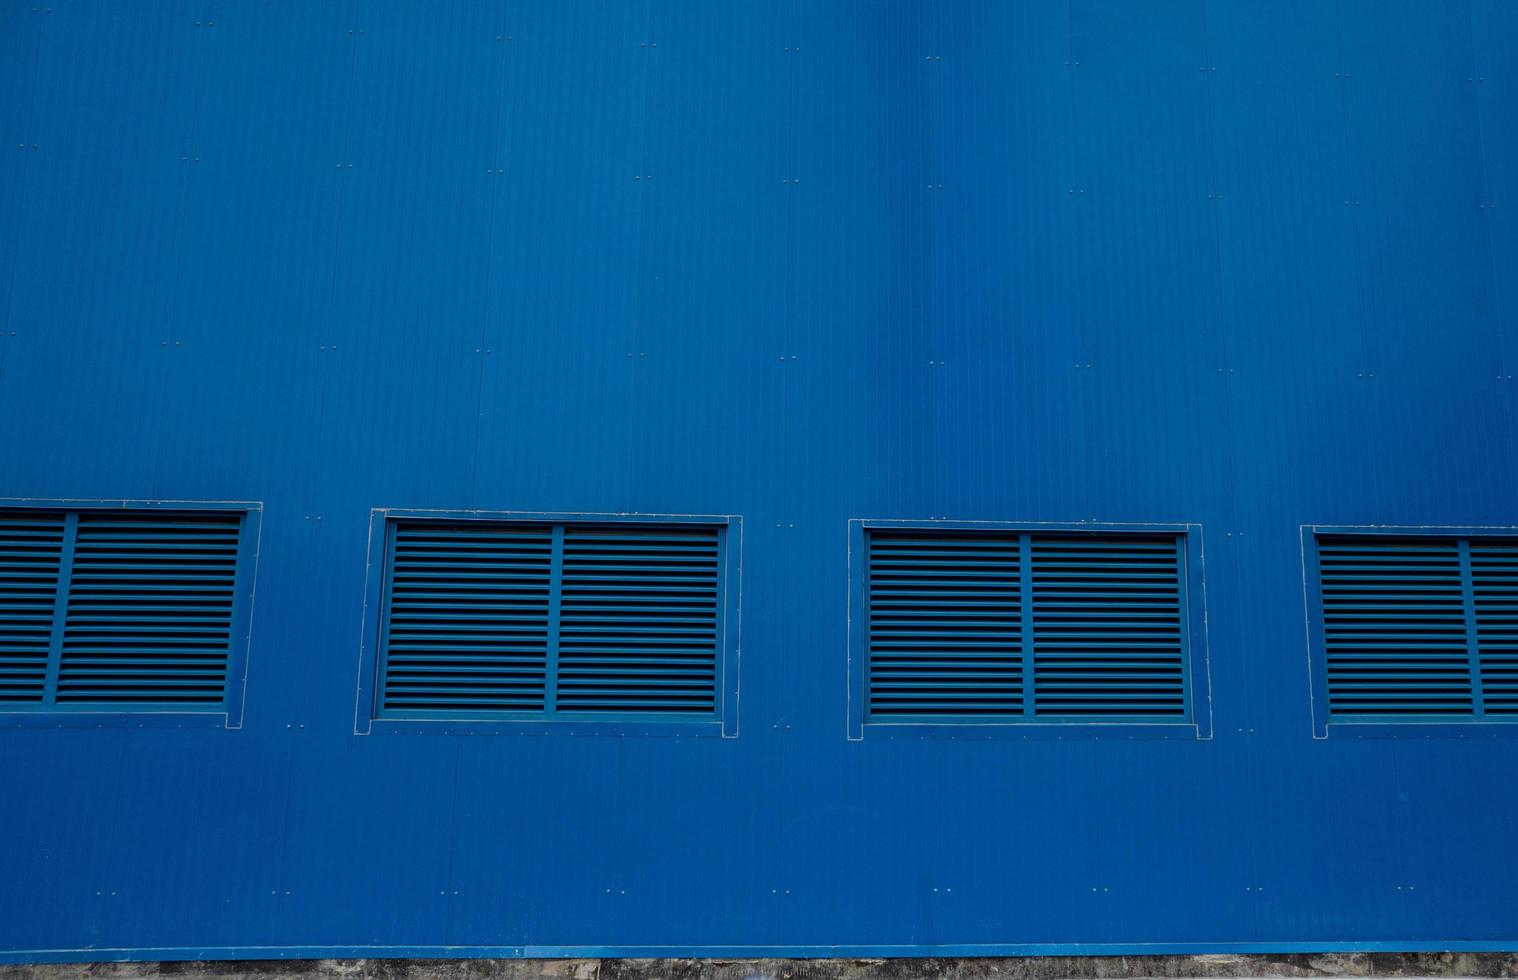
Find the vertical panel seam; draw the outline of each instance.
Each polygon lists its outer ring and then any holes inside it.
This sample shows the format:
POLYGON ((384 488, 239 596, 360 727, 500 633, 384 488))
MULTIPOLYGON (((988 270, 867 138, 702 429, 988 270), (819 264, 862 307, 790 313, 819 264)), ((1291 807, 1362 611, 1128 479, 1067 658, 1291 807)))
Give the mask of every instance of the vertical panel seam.
MULTIPOLYGON (((923 197, 927 222, 923 267, 926 271, 919 325, 922 339, 917 370, 924 370, 920 355, 927 354, 926 417, 923 424, 923 458, 941 461, 943 450, 943 429, 946 422, 943 327, 946 321, 944 297, 945 274, 942 267, 946 242, 946 219, 943 201, 943 180, 946 163, 942 80, 943 10, 937 0, 928 0, 925 36, 928 42, 924 73, 927 189, 923 197)), ((946 517, 943 465, 920 467, 930 516, 946 517)))
POLYGON ((453 738, 453 775, 449 801, 449 820, 444 897, 445 901, 444 928, 444 936, 451 940, 454 923, 457 891, 455 885, 459 806, 458 802, 463 741, 463 739, 453 738))
MULTIPOLYGON (((1358 204, 1355 168, 1356 163, 1350 108, 1349 73, 1346 69, 1343 0, 1334 0, 1336 69, 1334 75, 1338 89, 1343 138, 1344 177, 1346 198, 1343 203, 1349 220, 1351 264, 1361 371, 1356 376, 1370 381, 1375 378, 1377 364, 1371 341, 1370 306, 1367 294, 1366 271, 1367 260, 1362 242, 1363 237, 1358 219, 1358 204)), ((1370 486, 1376 513, 1381 513, 1381 489, 1374 454, 1366 463, 1365 476, 1370 486)))
POLYGON ((334 328, 339 264, 342 250, 343 218, 346 196, 347 170, 351 170, 351 162, 345 162, 351 146, 353 100, 356 83, 359 39, 361 35, 357 27, 357 1, 353 0, 349 7, 351 27, 348 32, 350 52, 347 88, 343 101, 343 129, 339 145, 332 238, 333 246, 329 269, 326 308, 318 326, 317 408, 312 445, 312 457, 308 468, 305 498, 301 503, 309 510, 315 502, 318 470, 322 467, 322 438, 326 428, 331 364, 327 355, 335 349, 330 336, 334 328))
POLYGON ((7 278, 6 298, 0 322, 0 386, 4 383, 9 337, 14 332, 12 321, 14 295, 26 209, 27 191, 31 170, 30 163, 31 157, 26 148, 34 132, 37 97, 37 85, 40 73, 43 20, 38 9, 31 11, 35 21, 31 86, 26 124, 22 134, 23 142, 19 148, 23 154, 22 174, 18 189, 16 221, 12 238, 11 265, 7 278))
POLYGON ((1477 27, 1474 0, 1468 0, 1471 72, 1467 82, 1471 85, 1477 140, 1477 161, 1481 199, 1480 206, 1484 220, 1488 281, 1490 287, 1492 327, 1498 350, 1498 375, 1499 381, 1507 377, 1509 357, 1501 310, 1503 297, 1497 270, 1487 159, 1487 149, 1483 119, 1482 80, 1480 61, 1476 48, 1477 27))
MULTIPOLYGON (((309 512, 315 502, 322 452, 321 443, 326 424, 330 369, 327 336, 333 330, 338 268, 342 244, 343 211, 346 183, 343 166, 350 147, 353 99, 356 81, 358 55, 357 0, 350 0, 348 7, 349 66, 342 113, 343 129, 338 149, 337 171, 332 236, 332 258, 329 266, 326 308, 316 328, 318 345, 317 404, 310 458, 306 471, 306 480, 299 506, 307 511, 306 537, 313 543, 315 531, 309 512)), ((286 910, 283 887, 287 870, 294 784, 294 748, 292 740, 284 797, 274 919, 278 927, 286 910)), ((311 667, 304 662, 296 681, 296 689, 302 689, 311 667)), ((298 737, 291 728, 291 740, 298 737)))
POLYGON ((1351 250, 1361 362, 1366 373, 1374 372, 1374 364, 1370 349, 1368 318, 1360 229, 1355 210, 1355 164, 1349 106, 1348 75, 1345 69, 1346 56, 1344 48, 1343 11, 1342 0, 1335 0, 1335 51, 1337 62, 1335 76, 1338 86, 1345 174, 1345 207, 1348 211, 1351 231, 1351 250))
MULTIPOLYGON (((795 423, 795 353, 792 348, 795 341, 796 298, 795 237, 796 162, 795 151, 795 106, 798 86, 797 63, 796 0, 788 7, 786 40, 788 52, 786 124, 785 131, 786 146, 781 187, 786 188, 785 209, 784 301, 780 360, 782 371, 780 378, 782 414, 788 428, 795 423)), ((785 451, 781 455, 781 497, 788 509, 791 502, 790 493, 795 465, 795 439, 785 439, 785 451)))
POLYGON ((507 3, 502 3, 502 26, 496 40, 501 49, 498 57, 499 75, 497 90, 497 109, 493 143, 491 149, 492 167, 486 172, 490 179, 487 235, 484 268, 484 293, 481 309, 480 339, 475 353, 478 359, 476 403, 474 426, 473 455, 471 462, 470 499, 472 505, 478 506, 480 449, 484 409, 485 382, 487 357, 492 349, 488 341, 494 271, 493 263, 496 238, 496 216, 500 185, 504 169, 505 152, 502 147, 504 128, 510 20, 507 3))
POLYGON ((637 164, 640 172, 634 176, 638 199, 636 224, 637 250, 631 316, 631 349, 628 353, 630 372, 627 411, 623 414, 631 430, 629 441, 632 449, 627 455, 619 510, 634 511, 632 497, 642 428, 640 424, 641 408, 639 393, 643 370, 644 320, 649 302, 648 196, 649 192, 649 124, 651 93, 653 85, 653 0, 645 0, 641 49, 643 53, 642 90, 638 130, 640 140, 637 164))
POLYGON ((178 213, 175 224, 174 269, 167 322, 168 332, 160 345, 165 358, 162 368, 156 428, 154 434, 153 462, 150 478, 151 496, 159 496, 159 481, 162 462, 163 434, 168 408, 168 397, 177 351, 183 341, 178 337, 186 231, 188 225, 193 171, 200 160, 195 152, 196 129, 204 70, 207 27, 206 11, 208 0, 202 0, 195 25, 198 35, 195 54, 195 70, 192 84, 191 105, 183 151, 181 155, 182 175, 180 183, 178 213))
MULTIPOLYGON (((1467 82, 1471 85, 1477 138, 1477 162, 1480 181, 1480 207, 1484 220, 1488 281, 1490 285, 1491 321, 1498 354, 1497 377, 1499 383, 1512 381, 1508 333, 1504 313, 1506 294, 1503 287, 1504 280, 1499 275, 1493 212, 1495 205, 1491 198, 1488 152, 1483 115, 1483 98, 1484 77, 1477 47, 1478 27, 1474 0, 1467 0, 1469 25, 1471 72, 1467 82)), ((1507 462, 1510 478, 1518 481, 1518 462, 1511 453, 1502 454, 1507 462)), ((1505 416, 1511 431, 1512 412, 1505 416)))
MULTIPOLYGON (((1232 388, 1233 366, 1229 341, 1228 310, 1222 246, 1215 81, 1208 0, 1200 0, 1203 87, 1206 103, 1208 156, 1208 195, 1213 243, 1214 281, 1214 314, 1216 318, 1216 366, 1220 374, 1223 408, 1221 419, 1228 463, 1223 468, 1228 516, 1225 537, 1230 543, 1229 553, 1232 563, 1228 589, 1236 617, 1244 612, 1242 576, 1247 565, 1241 560, 1242 546, 1239 529, 1238 468, 1241 463, 1233 430, 1234 396, 1232 388)), ((1242 723, 1239 727, 1245 732, 1244 758, 1247 774, 1245 791, 1252 799, 1255 792, 1253 730, 1249 656, 1251 644, 1250 634, 1236 618, 1232 631, 1238 642, 1242 723)), ((1198 652, 1191 645, 1190 617, 1195 614, 1188 607, 1182 627, 1187 646, 1182 668, 1186 670, 1186 695, 1190 718, 1195 722, 1202 707, 1211 715, 1212 694, 1209 676, 1207 705, 1196 704, 1192 674, 1198 652)), ((1248 871, 1252 885, 1258 883, 1257 830, 1254 817, 1262 808, 1252 805, 1250 819, 1243 821, 1248 837, 1248 871)), ((1251 934, 1255 939, 1259 934, 1259 902, 1254 892, 1250 892, 1251 934)), ((1178 587, 1184 592, 1188 580, 1178 559, 1177 565, 1178 587)), ((1187 562, 1193 560, 1190 547, 1184 548, 1187 562)), ((1183 539, 1178 537, 1177 546, 1179 559, 1183 539)))
POLYGON ((102 922, 106 919, 105 908, 116 895, 116 891, 111 887, 111 873, 115 868, 115 860, 125 778, 125 762, 127 755, 127 744, 131 737, 131 730, 123 729, 120 733, 120 746, 114 772, 114 785, 112 793, 111 814, 104 850, 105 858, 103 866, 106 870, 106 880, 102 882, 96 892, 95 915, 90 926, 91 946, 97 946, 102 922))
POLYGON ((1079 427, 1080 446, 1086 450, 1079 454, 1081 470, 1077 484, 1081 489, 1077 515, 1083 519, 1094 519, 1088 477, 1093 469, 1089 436, 1094 427, 1092 417, 1092 388, 1090 370, 1090 345, 1087 333, 1084 297, 1085 281, 1084 219, 1081 204, 1084 194, 1080 137, 1080 115, 1077 75, 1081 63, 1077 59, 1074 0, 1066 0, 1066 65, 1071 125, 1068 199, 1073 260, 1074 320, 1076 339, 1076 395, 1079 405, 1076 421, 1079 427))

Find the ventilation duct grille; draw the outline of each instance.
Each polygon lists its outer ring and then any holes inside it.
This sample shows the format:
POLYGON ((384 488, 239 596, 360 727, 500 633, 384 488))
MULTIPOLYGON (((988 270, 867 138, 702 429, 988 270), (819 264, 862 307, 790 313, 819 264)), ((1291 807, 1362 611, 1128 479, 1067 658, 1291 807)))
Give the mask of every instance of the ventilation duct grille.
POLYGON ((543 707, 547 667, 552 531, 547 526, 431 521, 398 523, 388 583, 383 701, 385 708, 454 711, 539 710, 543 707))
POLYGON ((1176 536, 1040 535, 1032 538, 1034 672, 1037 716, 1112 716, 1174 718, 1186 715, 1186 675, 1180 550, 1176 536))
POLYGON ((1330 716, 1399 715, 1470 715, 1473 705, 1460 542, 1452 539, 1410 538, 1364 535, 1319 538, 1318 548, 1330 716))
POLYGON ((69 585, 56 699, 60 703, 153 704, 199 706, 222 704, 225 698, 241 532, 241 514, 137 514, 106 511, 80 514, 69 585))
POLYGON ((719 542, 715 528, 655 528, 632 525, 592 527, 570 526, 565 529, 557 679, 557 707, 559 711, 716 713, 719 592, 719 542))
POLYGON ((868 536, 867 589, 869 712, 876 717, 947 716, 1020 717, 1023 713, 1021 634, 1020 540, 1016 535, 873 532, 868 536))
POLYGON ((1189 717, 1182 536, 1171 534, 1106 533, 892 528, 866 531, 864 602, 868 717, 878 721, 1183 721, 1189 717))
POLYGON ((0 704, 40 703, 44 696, 65 532, 65 515, 56 513, 0 512, 0 704))

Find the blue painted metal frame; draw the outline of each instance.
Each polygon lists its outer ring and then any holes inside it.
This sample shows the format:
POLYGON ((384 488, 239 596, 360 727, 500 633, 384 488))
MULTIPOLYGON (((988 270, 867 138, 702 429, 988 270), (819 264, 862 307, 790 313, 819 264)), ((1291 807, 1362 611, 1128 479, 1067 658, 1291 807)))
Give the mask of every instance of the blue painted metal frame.
MULTIPOLYGON (((365 600, 354 721, 354 734, 511 735, 542 735, 549 734, 737 737, 740 663, 742 518, 738 515, 684 515, 576 512, 537 512, 376 508, 371 511, 369 560, 366 571, 365 600), (384 583, 394 555, 396 523, 403 520, 474 521, 553 525, 555 545, 562 545, 563 525, 632 523, 701 525, 718 529, 719 569, 717 703, 716 715, 684 716, 674 714, 561 712, 553 709, 555 664, 551 657, 545 677, 544 712, 503 712, 469 719, 453 712, 381 713, 377 699, 383 685, 385 630, 384 583)), ((557 581, 563 549, 555 547, 551 576, 557 581)), ((552 603, 557 603, 557 589, 551 589, 552 603)), ((551 631, 558 618, 550 615, 551 631)))
POLYGON ((1468 547, 1471 538, 1518 538, 1518 527, 1413 525, 1409 526, 1304 525, 1300 528, 1302 557, 1303 590, 1312 728, 1314 740, 1335 736, 1391 738, 1518 738, 1518 717, 1495 721, 1485 716, 1481 696, 1479 654, 1475 643, 1468 547), (1468 720, 1453 720, 1448 716, 1389 715, 1330 718, 1318 539, 1327 536, 1419 537, 1459 541, 1466 614, 1468 651, 1471 661, 1473 716, 1468 720))
POLYGON ((61 657, 62 619, 65 613, 79 513, 112 510, 179 512, 183 513, 236 512, 242 514, 239 541, 224 697, 222 707, 193 709, 154 705, 96 703, 77 705, 51 703, 0 705, 0 728, 23 727, 62 728, 241 728, 246 706, 247 671, 263 506, 261 502, 94 499, 89 500, 0 498, 0 508, 62 512, 67 516, 47 671, 46 692, 55 690, 61 657))
MULTIPOLYGON (((847 690, 846 735, 851 742, 870 737, 943 737, 957 739, 1015 738, 1048 738, 1067 740, 1098 738, 1178 738, 1206 740, 1213 736, 1202 529, 1200 523, 1119 523, 869 519, 855 518, 848 525, 848 569, 847 690), (1035 718, 1027 708, 1033 657, 1024 655, 1025 720, 987 719, 954 719, 873 721, 867 718, 868 661, 866 611, 864 605, 866 538, 870 529, 978 529, 1005 532, 1161 533, 1177 535, 1183 583, 1181 599, 1186 649, 1183 658, 1187 699, 1187 717, 1170 722, 1115 716, 1098 720, 1035 718)), ((1029 622, 1030 589, 1023 588, 1024 622, 1029 622)), ((1024 583, 1028 581, 1030 555, 1025 547, 1022 554, 1024 583)))

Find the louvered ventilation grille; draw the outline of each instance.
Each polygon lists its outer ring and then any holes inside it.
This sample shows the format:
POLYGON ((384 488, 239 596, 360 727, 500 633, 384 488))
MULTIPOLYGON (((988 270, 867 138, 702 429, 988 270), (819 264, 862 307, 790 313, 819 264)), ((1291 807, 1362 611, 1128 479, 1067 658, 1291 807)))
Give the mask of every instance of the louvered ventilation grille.
POLYGON ((1320 537, 1318 545, 1330 716, 1393 714, 1468 715, 1473 709, 1459 544, 1456 540, 1387 538, 1378 536, 1320 537))
POLYGON ((1484 709, 1487 715, 1518 715, 1518 542, 1477 541, 1470 544, 1471 569, 1484 709))
POLYGON ((717 713, 721 608, 721 531, 714 526, 625 523, 601 525, 482 521, 407 520, 393 525, 393 554, 387 576, 380 707, 389 712, 413 716, 452 716, 613 714, 713 716, 717 713))
POLYGON ((101 703, 195 705, 219 704, 224 700, 235 591, 240 532, 240 516, 102 513, 80 515, 68 597, 57 694, 58 703, 101 703))
POLYGON ((595 527, 569 525, 565 530, 556 704, 559 711, 716 713, 719 582, 719 542, 716 528, 660 528, 632 525, 595 527))
POLYGON ((868 711, 872 715, 886 718, 920 716, 1020 716, 1023 712, 1021 640, 1020 543, 1017 535, 870 533, 868 540, 866 616, 868 621, 868 711))
POLYGON ((1176 717, 1186 715, 1184 632, 1178 540, 1175 536, 1039 535, 1032 538, 1036 714, 1040 716, 1103 716, 1176 717))
POLYGON ((543 707, 546 678, 552 533, 548 526, 491 524, 480 522, 421 521, 397 524, 388 589, 383 704, 390 709, 439 710, 539 710, 543 707))
POLYGON ((62 514, 0 512, 0 704, 37 703, 43 698, 66 520, 62 514))
POLYGON ((878 720, 1011 721, 1104 719, 1179 722, 1188 718, 1185 610, 1181 539, 1178 535, 876 529, 866 535, 867 715, 878 720))

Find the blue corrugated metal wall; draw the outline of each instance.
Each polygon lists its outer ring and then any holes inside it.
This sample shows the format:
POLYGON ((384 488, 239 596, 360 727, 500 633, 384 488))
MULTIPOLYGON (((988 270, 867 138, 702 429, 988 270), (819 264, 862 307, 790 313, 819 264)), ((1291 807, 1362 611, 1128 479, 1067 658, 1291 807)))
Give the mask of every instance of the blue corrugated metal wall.
POLYGON ((1518 6, 1504 0, 913 2, 93 3, 11 0, 0 10, 0 497, 256 500, 265 504, 244 729, 26 728, 0 731, 0 945, 6 958, 436 951, 946 950, 1498 947, 1518 945, 1518 787, 1513 739, 1310 737, 1300 524, 1517 524, 1513 398, 1518 320, 1518 6), (353 710, 371 507, 740 514, 744 517, 740 737, 354 736, 353 710), (1205 531, 1214 739, 846 739, 847 520, 857 517, 1200 522, 1205 531))

